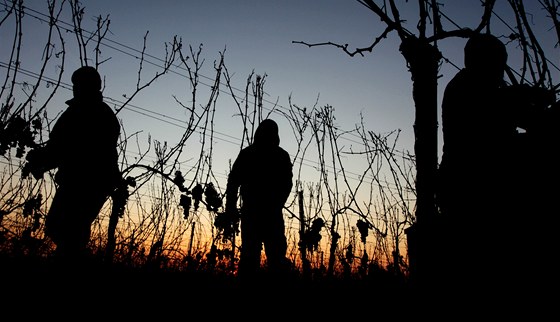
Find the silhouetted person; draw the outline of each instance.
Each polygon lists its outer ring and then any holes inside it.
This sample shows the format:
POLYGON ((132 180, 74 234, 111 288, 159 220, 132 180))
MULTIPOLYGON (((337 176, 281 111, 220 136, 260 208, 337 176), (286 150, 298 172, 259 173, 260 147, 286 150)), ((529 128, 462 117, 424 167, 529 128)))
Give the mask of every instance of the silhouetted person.
POLYGON ((471 281, 482 282, 496 273, 498 263, 503 264, 500 258, 508 242, 499 236, 507 227, 501 225, 508 222, 511 198, 510 189, 513 182, 512 172, 515 167, 515 160, 513 152, 516 133, 515 117, 513 109, 504 93, 506 86, 504 79, 508 55, 504 44, 497 38, 489 34, 476 34, 468 39, 464 49, 464 66, 448 84, 445 89, 442 104, 443 153, 439 169, 439 183, 437 200, 444 217, 450 223, 447 237, 441 240, 450 247, 444 251, 450 258, 448 269, 457 273, 458 277, 471 287, 471 281))
POLYGON ((118 163, 117 141, 120 134, 120 124, 114 112, 103 100, 101 89, 101 77, 95 68, 86 66, 79 68, 72 74, 73 98, 65 102, 68 106, 55 123, 44 146, 30 151, 27 157, 29 166, 34 177, 39 179, 47 170, 58 169, 55 175, 56 191, 45 221, 45 233, 56 245, 56 258, 66 263, 79 262, 86 259, 92 224, 107 199, 121 178, 118 163))
POLYGON ((442 104, 443 153, 439 169, 439 183, 437 199, 444 218, 450 224, 441 239, 445 270, 452 273, 440 279, 441 285, 456 290, 458 295, 474 291, 490 303, 497 298, 506 299, 534 298, 540 285, 550 284, 555 274, 545 259, 553 253, 552 240, 556 226, 550 223, 556 208, 555 201, 557 189, 547 183, 556 182, 560 175, 550 152, 560 138, 558 129, 560 110, 553 91, 524 84, 507 85, 504 79, 508 55, 504 44, 496 37, 486 34, 475 34, 466 42, 464 66, 445 88, 442 104))
POLYGON ((476 34, 468 40, 464 50, 464 67, 448 84, 445 89, 442 104, 443 153, 440 165, 440 172, 444 189, 441 189, 441 205, 443 211, 455 216, 473 217, 473 211, 480 208, 479 200, 483 197, 492 194, 496 189, 495 183, 497 178, 493 178, 499 171, 502 162, 515 130, 514 124, 501 95, 500 89, 505 87, 504 76, 507 60, 507 52, 502 42, 494 36, 486 34, 476 34))
POLYGON ((241 253, 238 273, 242 281, 253 281, 260 275, 261 251, 264 244, 268 274, 273 278, 280 278, 289 271, 289 262, 286 257, 287 244, 283 214, 282 210, 292 189, 292 164, 289 154, 279 146, 280 142, 277 123, 270 119, 265 119, 259 125, 255 133, 253 144, 241 150, 233 164, 228 180, 226 192, 226 211, 237 211, 238 191, 240 196, 241 213, 241 253))

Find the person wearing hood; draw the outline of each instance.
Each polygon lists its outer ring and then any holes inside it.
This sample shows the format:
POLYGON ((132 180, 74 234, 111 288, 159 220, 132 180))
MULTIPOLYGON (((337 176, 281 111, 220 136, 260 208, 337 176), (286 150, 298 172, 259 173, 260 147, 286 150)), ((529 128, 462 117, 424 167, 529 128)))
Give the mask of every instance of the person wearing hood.
POLYGON ((440 238, 444 243, 445 264, 461 284, 449 283, 449 279, 441 278, 443 286, 453 285, 459 290, 484 287, 488 291, 493 287, 500 288, 519 276, 511 273, 525 240, 517 237, 524 228, 518 225, 527 214, 523 214, 525 172, 530 171, 524 164, 523 135, 517 132, 524 117, 520 118, 519 97, 515 92, 522 89, 508 84, 504 78, 506 74, 508 55, 505 44, 497 37, 491 34, 475 33, 467 40, 464 50, 464 67, 448 83, 443 94, 442 109, 443 152, 438 171, 440 185, 436 196, 444 219, 450 228, 445 230, 446 235, 440 238))
POLYGON ((45 144, 30 151, 27 156, 30 173, 39 180, 45 172, 56 168, 55 181, 57 188, 45 221, 45 233, 56 245, 55 255, 61 260, 78 262, 86 258, 92 223, 97 217, 105 202, 122 178, 119 170, 117 146, 120 130, 120 124, 114 112, 103 100, 100 75, 94 67, 84 65, 73 72, 71 79, 73 86, 73 98, 65 102, 68 106, 55 123, 49 135, 49 139, 45 144))
POLYGON ((266 257, 266 272, 272 276, 277 277, 289 271, 289 262, 286 256, 287 244, 283 214, 282 210, 291 192, 292 186, 292 163, 288 152, 280 146, 279 132, 277 123, 271 119, 265 119, 259 125, 255 133, 253 143, 241 150, 233 164, 228 179, 226 191, 226 212, 237 211, 238 195, 240 200, 241 232, 241 251, 238 274, 242 280, 251 280, 260 275, 261 267, 261 252, 263 244, 266 257))

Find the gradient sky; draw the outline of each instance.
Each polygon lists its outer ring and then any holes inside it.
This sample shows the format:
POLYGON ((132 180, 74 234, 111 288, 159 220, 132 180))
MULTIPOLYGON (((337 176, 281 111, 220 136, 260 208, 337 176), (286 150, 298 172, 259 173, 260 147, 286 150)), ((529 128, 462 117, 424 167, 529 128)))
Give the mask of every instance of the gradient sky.
MULTIPOLYGON (((410 81, 403 59, 397 51, 398 42, 390 41, 377 54, 352 58, 333 47, 311 48, 291 43, 298 40, 313 42, 333 41, 353 43, 357 46, 368 46, 376 26, 373 17, 357 1, 220 1, 122 1, 109 5, 101 5, 96 1, 86 5, 86 9, 99 14, 109 12, 113 21, 111 27, 117 39, 139 49, 145 31, 149 30, 149 48, 156 51, 161 50, 163 41, 169 41, 174 34, 182 37, 184 43, 196 46, 202 44, 207 67, 205 75, 212 77, 211 63, 218 57, 217 53, 226 49, 225 61, 229 71, 235 74, 236 88, 243 89, 248 75, 254 70, 256 74, 267 75, 265 89, 270 108, 276 100, 282 107, 288 107, 288 97, 297 106, 310 108, 317 102, 317 106, 332 105, 338 122, 343 129, 352 129, 356 123, 360 122, 359 113, 363 113, 368 128, 376 132, 387 132, 402 128, 407 133, 402 136, 410 138, 414 112, 411 106, 410 81)), ((141 102, 150 110, 173 93, 161 94, 152 102, 141 102)), ((234 111, 222 115, 229 121, 234 111)))
MULTIPOLYGON (((147 32, 146 59, 143 67, 141 85, 159 71, 157 58, 164 58, 166 45, 176 36, 181 39, 185 48, 203 46, 201 57, 204 61, 198 104, 204 104, 208 98, 206 94, 214 77, 213 63, 225 49, 225 65, 233 76, 232 83, 241 96, 249 74, 266 75, 264 110, 268 110, 277 104, 277 109, 286 111, 291 103, 303 108, 333 106, 339 132, 350 131, 363 121, 366 131, 382 134, 400 131, 396 149, 414 153, 414 132, 415 108, 412 96, 412 80, 404 59, 399 50, 400 40, 394 31, 371 52, 351 58, 341 50, 332 46, 308 47, 294 42, 347 44, 350 50, 369 47, 387 26, 379 18, 356 0, 184 0, 83 0, 81 4, 85 9, 82 27, 89 31, 96 29, 95 18, 110 16, 110 31, 103 41, 99 71, 104 78, 104 98, 111 106, 119 107, 136 88, 143 39, 147 32)), ((143 150, 149 137, 172 148, 180 141, 188 115, 176 100, 189 106, 191 87, 183 69, 173 68, 171 72, 143 90, 117 115, 122 120, 124 137, 139 133, 138 140, 128 140, 126 155, 129 163, 134 163, 137 141, 143 150)), ((237 108, 226 91, 218 98, 216 119, 212 120, 215 133, 212 152, 213 182, 217 179, 220 193, 225 189, 230 160, 234 160, 239 151, 242 125, 237 108)), ((35 76, 41 69, 48 28, 46 0, 29 0, 24 3, 28 8, 22 31, 23 37, 19 85, 36 83, 35 76)), ((444 29, 476 28, 484 11, 479 0, 441 0, 444 29)), ((73 33, 67 32, 63 84, 47 107, 48 118, 54 119, 66 106, 64 102, 71 97, 70 75, 80 64, 73 33)), ((444 58, 439 73, 438 87, 439 103, 445 86, 463 64, 464 39, 450 38, 437 43, 444 58)), ((537 0, 528 0, 526 4, 535 31, 554 68, 560 65, 555 31, 550 29, 551 24, 539 8, 537 0)), ((494 11, 501 19, 493 18, 492 33, 505 39, 513 32, 506 24, 514 21, 506 0, 498 0, 494 11)), ((3 80, 12 47, 7 45, 14 38, 15 30, 11 21, 7 20, 0 26, 0 72, 3 80)), ((194 166, 199 157, 201 136, 198 132, 189 139, 180 160, 180 170, 186 172, 194 166)), ((405 28, 417 35, 418 10, 416 1, 396 0, 405 28)), ((345 168, 351 185, 359 184, 367 160, 361 155, 345 156, 345 168)), ((302 167, 304 185, 319 183, 321 179, 315 154, 308 153, 302 167)), ((289 124, 279 116, 274 115, 280 126, 281 144, 292 156, 297 148, 289 124)), ((344 135, 338 144, 345 151, 361 151, 365 148, 356 137, 344 135)), ((520 62, 516 42, 507 45, 510 67, 517 68, 520 62)), ((45 78, 58 77, 60 65, 54 60, 45 67, 45 78)), ((24 101, 29 90, 24 86, 16 86, 16 105, 24 101)), ((35 99, 33 107, 37 109, 51 91, 47 87, 35 99)), ((359 202, 370 197, 371 186, 366 183, 361 186, 359 202)), ((294 237, 300 224, 294 219, 286 223, 294 237)), ((61 15, 61 24, 73 25, 68 10, 61 15)), ((442 143, 440 129, 438 147, 440 156, 442 143)), ((553 73, 556 83, 560 73, 555 69, 553 73)), ((153 155, 143 164, 156 160, 153 155)))
MULTIPOLYGON (((216 0, 164 1, 141 0, 97 1, 84 0, 85 16, 83 26, 92 30, 95 26, 94 17, 109 15, 111 32, 107 37, 115 47, 101 47, 103 58, 111 58, 100 67, 101 74, 106 77, 104 96, 117 100, 123 100, 123 95, 131 94, 135 87, 139 61, 129 56, 133 51, 120 46, 141 50, 145 34, 149 31, 147 38, 147 53, 156 57, 164 57, 164 44, 178 35, 186 46, 203 46, 202 56, 205 60, 202 82, 208 85, 213 77, 213 61, 219 58, 218 53, 225 50, 225 65, 234 76, 234 86, 243 91, 249 73, 267 75, 265 89, 267 94, 265 108, 271 108, 276 101, 282 109, 289 106, 288 97, 295 106, 306 107, 332 105, 335 110, 336 123, 343 130, 352 130, 359 122, 362 114, 366 130, 381 134, 401 130, 397 146, 401 150, 413 151, 415 110, 412 98, 412 81, 404 59, 398 49, 400 42, 396 33, 392 33, 371 53, 360 56, 350 57, 337 48, 328 46, 310 48, 292 41, 302 41, 311 43, 330 42, 349 45, 350 49, 369 46, 385 27, 378 17, 356 0, 258 0, 238 1, 216 0)), ((139 131, 172 146, 179 140, 182 130, 174 119, 185 119, 185 112, 175 101, 174 96, 187 103, 190 93, 188 79, 178 75, 169 75, 148 88, 130 103, 135 107, 122 110, 119 115, 128 134, 139 131)), ((221 106, 214 128, 224 136, 216 142, 215 150, 224 153, 215 159, 222 161, 235 157, 239 144, 235 140, 240 134, 235 106, 221 106)), ((464 27, 476 27, 483 12, 479 0, 446 0, 442 10, 450 20, 443 21, 446 28, 457 29, 453 24, 464 27)), ((462 64, 463 39, 450 39, 439 42, 439 47, 445 58, 440 71, 439 87, 440 97, 444 87, 462 64)), ((398 1, 406 28, 417 35, 417 1, 398 1)), ((28 49, 35 43, 43 45, 41 30, 47 29, 44 24, 33 23, 24 27, 28 49)), ((21 66, 34 71, 42 53, 37 48, 26 52, 21 66)), ((48 108, 51 117, 64 106, 63 101, 72 94, 65 90, 48 108)), ((28 1, 27 6, 39 12, 46 12, 46 1, 28 1)), ((290 152, 290 130, 281 124, 282 143, 290 152)), ((69 53, 67 69, 72 70, 79 61, 74 53, 69 53)), ((509 34, 506 27, 495 22, 496 33, 509 34)), ((144 76, 147 80, 155 70, 146 66, 144 76)), ((496 11, 500 12, 507 1, 498 0, 496 11)), ((49 66, 47 72, 55 75, 56 66, 49 66)), ((2 38, 11 31, 2 28, 2 38)), ((528 7, 536 5, 537 1, 529 1, 528 7)), ((225 167, 218 172, 225 176, 225 167)), ((65 82, 70 83, 68 72, 65 82)), ((504 16, 510 16, 508 11, 504 11, 504 16)), ((2 53, 3 63, 7 57, 2 53)))

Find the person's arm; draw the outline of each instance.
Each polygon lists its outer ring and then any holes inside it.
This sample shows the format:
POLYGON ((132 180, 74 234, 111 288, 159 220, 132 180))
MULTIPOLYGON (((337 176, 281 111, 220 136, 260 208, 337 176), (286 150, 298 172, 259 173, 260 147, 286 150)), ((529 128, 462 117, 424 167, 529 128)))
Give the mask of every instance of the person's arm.
POLYGON ((284 151, 283 156, 283 165, 282 169, 283 173, 282 173, 281 177, 283 181, 281 184, 281 194, 282 192, 281 198, 283 205, 288 199, 292 189, 293 185, 293 166, 290 157, 288 153, 284 151))
POLYGON ((35 179, 40 180, 44 173, 50 170, 57 168, 59 165, 59 160, 61 156, 62 150, 64 147, 64 140, 71 136, 68 135, 67 130, 70 120, 67 112, 65 111, 59 118, 53 127, 49 136, 49 140, 42 145, 34 148, 27 153, 26 158, 27 162, 24 169, 24 173, 31 173, 35 179))
POLYGON ((240 186, 242 173, 241 169, 242 163, 242 153, 240 153, 234 162, 231 170, 229 174, 226 189, 226 201, 225 208, 226 212, 231 211, 237 211, 238 191, 240 186))

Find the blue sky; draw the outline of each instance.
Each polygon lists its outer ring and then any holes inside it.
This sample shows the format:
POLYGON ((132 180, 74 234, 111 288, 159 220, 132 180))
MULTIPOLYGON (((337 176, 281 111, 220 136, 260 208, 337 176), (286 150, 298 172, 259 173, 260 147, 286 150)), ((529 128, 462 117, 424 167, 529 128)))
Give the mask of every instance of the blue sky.
MULTIPOLYGON (((291 43, 298 40, 313 42, 333 41, 354 43, 358 46, 369 44, 374 26, 371 15, 358 2, 348 1, 192 1, 134 2, 135 11, 129 8, 126 1, 120 1, 113 11, 113 6, 88 6, 93 13, 110 10, 113 21, 112 25, 115 35, 125 34, 121 41, 140 45, 145 32, 149 30, 150 48, 157 51, 161 48, 162 41, 170 40, 173 35, 181 36, 184 43, 196 46, 202 42, 207 63, 211 67, 212 60, 217 58, 217 52, 226 49, 226 66, 234 74, 239 88, 243 90, 246 78, 253 69, 256 74, 267 74, 267 100, 288 107, 288 96, 295 105, 312 107, 318 101, 319 106, 330 104, 336 109, 338 120, 343 128, 351 129, 358 120, 360 111, 364 114, 372 130, 383 132, 401 128, 410 128, 414 111, 409 108, 410 102, 410 83, 403 60, 396 50, 397 43, 393 42, 372 56, 351 58, 333 47, 313 48, 291 43)), ((210 69, 207 75, 212 76, 210 69)))
MULTIPOLYGON (((203 46, 202 56, 206 61, 201 74, 210 78, 201 80, 208 85, 213 77, 213 61, 219 58, 218 53, 225 50, 225 64, 233 77, 234 87, 244 89, 246 79, 251 72, 261 75, 266 74, 266 108, 278 104, 280 108, 288 108, 290 102, 301 107, 333 105, 337 125, 343 130, 352 130, 363 119, 366 130, 381 133, 400 131, 398 149, 412 152, 414 139, 413 127, 415 115, 411 78, 404 59, 398 50, 400 41, 394 32, 371 52, 361 56, 350 57, 337 48, 328 46, 310 48, 292 41, 302 41, 312 43, 330 42, 349 45, 350 49, 369 46, 385 27, 378 17, 357 1, 352 0, 214 1, 202 0, 180 1, 96 1, 86 0, 81 2, 85 9, 84 27, 93 30, 95 17, 109 15, 111 33, 106 36, 115 47, 102 47, 102 58, 108 60, 100 66, 100 71, 106 78, 104 96, 121 101, 123 96, 132 93, 135 87, 139 61, 129 55, 134 52, 126 48, 141 50, 147 32, 146 52, 155 57, 164 57, 164 45, 176 36, 181 38, 184 45, 203 46)), ((179 140, 182 129, 157 119, 179 120, 185 118, 185 111, 176 103, 175 98, 188 103, 190 91, 187 79, 171 73, 144 90, 130 103, 140 109, 125 109, 118 114, 128 135, 139 131, 145 136, 173 145, 179 140)), ((236 156, 238 145, 231 144, 240 134, 235 107, 225 99, 221 101, 215 125, 216 131, 223 133, 229 141, 217 139, 215 151, 221 151, 215 162, 220 162, 221 174, 225 176, 225 161, 236 156)), ((452 23, 465 27, 475 27, 483 13, 479 0, 461 1, 445 1, 442 10, 449 19, 443 25, 449 29, 457 29, 452 23)), ((439 48, 446 59, 441 66, 439 84, 440 92, 462 64, 463 39, 450 39, 439 42, 439 48)), ((43 43, 45 24, 31 23, 23 27, 26 41, 22 66, 30 70, 37 70, 42 48, 34 45, 43 43)), ((416 34, 417 6, 416 1, 397 1, 407 29, 416 34)), ((48 113, 54 117, 71 93, 63 89, 48 107, 48 113)), ((293 149, 290 130, 281 124, 282 143, 289 151, 293 149)), ((46 12, 46 1, 29 1, 26 5, 38 12, 46 12)), ((76 52, 69 51, 66 70, 71 71, 79 61, 76 52)), ((145 65, 143 77, 147 79, 157 70, 145 65)), ((508 34, 506 26, 495 23, 496 33, 508 34)), ((497 0, 496 12, 500 12, 507 1, 497 0)), ((47 66, 47 74, 56 75, 57 66, 47 66)), ((11 32, 2 28, 2 38, 11 32)), ((536 5, 537 1, 529 1, 528 7, 536 5)), ((6 60, 5 51, 1 50, 2 60, 6 60)), ((69 83, 69 72, 63 81, 69 83)), ((61 18, 71 22, 68 15, 61 18)))

